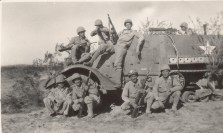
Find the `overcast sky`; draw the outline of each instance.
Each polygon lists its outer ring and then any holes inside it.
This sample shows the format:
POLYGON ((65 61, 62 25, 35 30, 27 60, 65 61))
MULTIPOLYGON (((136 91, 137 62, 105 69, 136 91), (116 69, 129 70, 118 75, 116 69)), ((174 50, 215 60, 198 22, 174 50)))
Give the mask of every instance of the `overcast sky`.
POLYGON ((178 28, 180 23, 184 21, 189 22, 191 21, 187 18, 190 16, 193 18, 199 17, 201 20, 206 21, 211 17, 216 16, 216 13, 223 10, 223 2, 34 2, 30 3, 21 2, 17 3, 2 3, 2 19, 1 54, 1 65, 24 64, 31 64, 34 58, 39 58, 43 59, 44 54, 47 50, 53 52, 56 43, 68 43, 68 39, 76 35, 76 28, 79 26, 83 26, 87 29, 86 35, 90 41, 94 41, 98 40, 97 36, 93 38, 89 36, 90 32, 94 29, 94 21, 99 18, 103 21, 104 25, 108 26, 107 12, 109 13, 115 26, 117 31, 121 31, 124 27, 123 23, 126 18, 129 18, 133 20, 133 29, 138 30, 138 27, 141 26, 141 21, 145 21, 147 17, 151 20, 162 20, 173 23, 173 27, 178 28))

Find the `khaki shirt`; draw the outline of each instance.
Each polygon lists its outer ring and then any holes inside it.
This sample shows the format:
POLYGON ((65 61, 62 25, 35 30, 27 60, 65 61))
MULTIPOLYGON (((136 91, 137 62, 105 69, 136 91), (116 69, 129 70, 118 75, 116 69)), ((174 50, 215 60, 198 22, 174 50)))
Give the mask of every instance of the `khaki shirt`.
POLYGON ((141 45, 144 40, 144 39, 143 35, 142 35, 137 32, 133 30, 127 30, 125 29, 118 34, 119 36, 119 38, 117 44, 118 45, 128 49, 130 46, 135 36, 136 37, 138 38, 138 43, 137 47, 139 47, 139 45, 141 45))
POLYGON ((71 90, 68 88, 62 88, 56 87, 58 88, 53 88, 51 89, 49 94, 48 97, 49 98, 52 100, 56 100, 57 102, 61 101, 65 101, 65 100, 70 98, 71 96, 71 90))
POLYGON ((87 89, 87 93, 90 95, 94 95, 98 96, 99 94, 98 90, 96 89, 98 88, 91 88, 91 86, 88 90, 88 87, 84 84, 83 84, 79 87, 75 85, 72 86, 72 90, 73 88, 72 92, 71 96, 72 94, 72 100, 75 100, 80 98, 84 98, 84 94, 87 89))
POLYGON ((91 32, 91 36, 93 36, 98 35, 100 40, 99 39, 99 44, 104 43, 105 43, 110 40, 110 36, 109 29, 106 27, 102 27, 104 28, 100 28, 100 31, 102 32, 100 32, 96 29, 91 32))
POLYGON ((173 79, 169 76, 167 80, 162 77, 160 77, 157 79, 156 80, 153 88, 153 92, 155 95, 155 97, 160 97, 162 98, 163 96, 164 100, 166 96, 170 90, 173 91, 182 90, 182 87, 179 81, 175 78, 173 78, 173 79))
POLYGON ((141 88, 142 90, 142 84, 140 79, 138 77, 138 79, 137 83, 135 83, 131 81, 127 82, 124 87, 123 89, 122 96, 122 100, 126 102, 128 102, 131 100, 129 99, 134 99, 136 98, 138 93, 140 90, 141 88))
POLYGON ((74 44, 75 45, 79 45, 81 51, 84 52, 89 52, 90 50, 90 41, 85 37, 84 39, 78 36, 71 38, 70 42, 69 43, 66 47, 68 47, 72 48, 74 44))

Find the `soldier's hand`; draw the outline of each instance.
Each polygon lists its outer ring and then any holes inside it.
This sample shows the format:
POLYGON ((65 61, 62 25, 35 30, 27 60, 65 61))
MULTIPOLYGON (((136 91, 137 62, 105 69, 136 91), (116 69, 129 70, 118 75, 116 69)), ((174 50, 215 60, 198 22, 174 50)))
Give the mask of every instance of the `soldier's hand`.
POLYGON ((85 101, 83 100, 85 99, 81 98, 77 100, 80 102, 78 103, 81 103, 85 101))

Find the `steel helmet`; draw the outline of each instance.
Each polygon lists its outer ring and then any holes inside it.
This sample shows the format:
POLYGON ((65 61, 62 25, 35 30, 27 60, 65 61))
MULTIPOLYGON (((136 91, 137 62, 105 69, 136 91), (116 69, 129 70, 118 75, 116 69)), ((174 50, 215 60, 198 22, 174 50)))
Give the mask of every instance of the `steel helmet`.
POLYGON ((75 73, 69 78, 72 80, 78 79, 82 79, 79 73, 75 73))
POLYGON ((95 26, 98 26, 103 25, 102 20, 98 19, 95 21, 95 26))
POLYGON ((64 76, 62 75, 58 75, 56 78, 56 82, 57 84, 60 83, 64 83, 65 81, 64 76))
POLYGON ((81 32, 85 32, 86 31, 84 27, 81 26, 77 28, 77 34, 79 34, 81 32))
POLYGON ((180 27, 184 27, 188 28, 188 24, 186 22, 182 22, 184 23, 181 23, 180 27))
POLYGON ((128 75, 129 77, 133 75, 137 75, 138 77, 138 72, 135 70, 133 69, 129 71, 128 75))
POLYGON ((124 27, 126 24, 126 23, 130 23, 132 26, 133 24, 131 19, 126 19, 124 23, 124 27))
POLYGON ((161 67, 160 71, 162 72, 164 70, 169 70, 170 72, 170 68, 169 65, 165 64, 161 67))

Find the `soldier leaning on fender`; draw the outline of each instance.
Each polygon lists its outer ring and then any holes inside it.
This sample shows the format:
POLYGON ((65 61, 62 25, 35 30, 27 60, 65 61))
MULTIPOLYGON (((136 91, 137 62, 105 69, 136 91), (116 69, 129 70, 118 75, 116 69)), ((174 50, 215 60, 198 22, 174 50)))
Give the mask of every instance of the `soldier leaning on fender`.
POLYGON ((147 102, 147 106, 146 113, 151 114, 151 107, 152 109, 165 108, 166 103, 167 104, 173 104, 172 107, 171 111, 175 111, 177 110, 177 106, 180 99, 181 91, 183 89, 178 79, 174 78, 171 78, 169 74, 170 70, 170 67, 167 65, 163 65, 161 69, 161 74, 162 76, 157 79, 153 88, 153 92, 152 93, 148 93, 146 97, 147 102))
POLYGON ((138 78, 138 72, 135 70, 130 70, 128 74, 128 75, 131 80, 132 81, 127 82, 124 87, 123 89, 122 96, 122 100, 125 102, 121 105, 121 109, 125 111, 127 112, 125 113, 129 113, 132 107, 133 108, 137 108, 138 106, 136 102, 136 98, 139 92, 140 93, 146 93, 144 89, 143 90, 143 85, 142 80, 138 78))
POLYGON ((67 112, 70 106, 69 101, 69 100, 71 97, 71 90, 69 88, 65 87, 65 81, 63 75, 60 75, 56 77, 56 87, 51 89, 49 95, 43 100, 45 105, 45 106, 50 113, 50 116, 54 116, 58 114, 67 116, 68 114, 67 112))
MULTIPOLYGON (((90 58, 90 43, 88 39, 86 38, 85 33, 86 32, 85 28, 80 26, 80 27, 77 28, 77 32, 78 36, 74 37, 70 40, 69 44, 68 44, 62 49, 71 49, 71 55, 72 63, 71 62, 67 62, 65 65, 67 66, 71 64, 79 64, 84 62, 86 60, 90 58), (79 60, 82 58, 86 58, 85 60, 81 61, 79 60), (87 56, 85 57, 82 56, 87 56)), ((61 51, 60 49, 59 51, 61 51)))
POLYGON ((72 104, 72 108, 74 111, 78 111, 80 109, 85 107, 82 105, 87 105, 88 117, 91 118, 94 116, 93 109, 99 105, 100 104, 100 100, 99 93, 97 88, 93 88, 89 87, 82 83, 82 79, 80 75, 78 73, 74 73, 70 78, 70 80, 75 84, 71 86, 72 90, 72 98, 70 102, 72 104))

